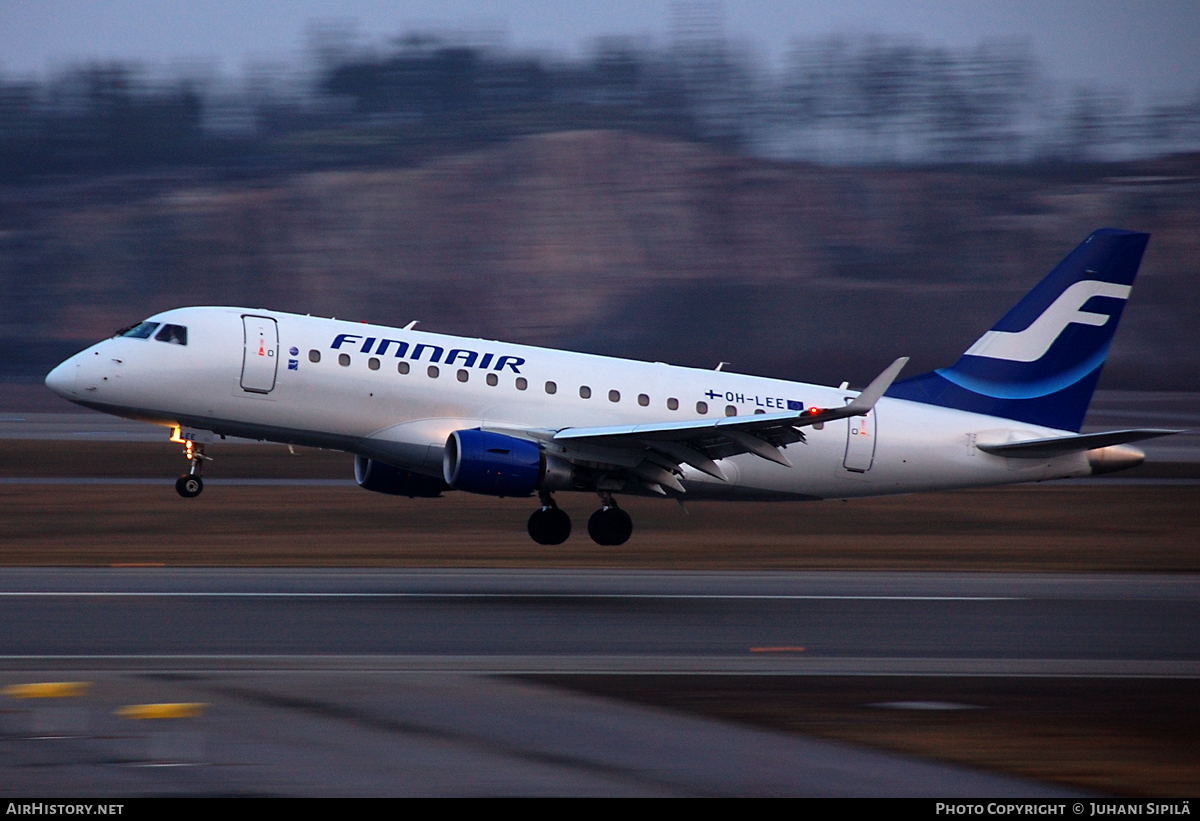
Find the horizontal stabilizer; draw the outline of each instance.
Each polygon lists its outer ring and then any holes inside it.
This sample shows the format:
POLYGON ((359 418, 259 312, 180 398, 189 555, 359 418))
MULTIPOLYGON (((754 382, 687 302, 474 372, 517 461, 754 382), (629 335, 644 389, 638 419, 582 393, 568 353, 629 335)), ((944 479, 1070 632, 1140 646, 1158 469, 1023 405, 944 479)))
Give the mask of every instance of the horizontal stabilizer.
POLYGON ((991 454, 1014 458, 1048 458, 1078 452, 1139 441, 1184 432, 1180 430, 1168 429, 1130 429, 1090 434, 1039 439, 990 445, 986 444, 977 444, 978 449, 991 454))

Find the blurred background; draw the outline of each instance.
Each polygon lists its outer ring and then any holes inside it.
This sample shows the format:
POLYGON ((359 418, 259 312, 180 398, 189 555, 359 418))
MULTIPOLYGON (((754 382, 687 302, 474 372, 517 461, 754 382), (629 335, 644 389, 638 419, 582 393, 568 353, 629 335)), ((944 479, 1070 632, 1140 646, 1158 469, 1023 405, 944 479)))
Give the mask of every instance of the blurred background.
POLYGON ((682 2, 322 3, 56 2, 0 5, 0 383, 36 386, 58 360, 154 312, 181 305, 230 304, 399 324, 418 318, 425 329, 708 367, 727 360, 733 370, 807 381, 864 383, 897 355, 913 355, 910 373, 948 364, 1095 227, 1112 226, 1152 232, 1152 240, 1100 387, 1148 390, 1200 390, 1200 7, 1191 2, 850 2, 838 4, 682 2))

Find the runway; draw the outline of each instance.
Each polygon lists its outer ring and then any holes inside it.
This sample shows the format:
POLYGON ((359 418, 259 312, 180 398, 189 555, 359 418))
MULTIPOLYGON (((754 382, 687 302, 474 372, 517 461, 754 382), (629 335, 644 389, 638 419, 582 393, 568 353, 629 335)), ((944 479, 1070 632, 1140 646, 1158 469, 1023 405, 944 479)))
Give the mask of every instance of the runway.
POLYGON ((1185 576, 907 573, 704 573, 589 571, 317 571, 165 569, 57 570, 8 569, 0 571, 0 661, 9 669, 74 663, 79 658, 105 669, 336 669, 341 658, 348 669, 484 672, 616 672, 1061 675, 1200 676, 1200 580, 1185 576))
POLYGON ((1187 577, 857 573, 708 573, 561 571, 315 571, 128 569, 7 569, 0 572, 0 684, 69 679, 94 682, 73 710, 7 698, 2 778, 15 794, 98 795, 166 794, 431 795, 489 794, 1054 796, 1072 792, 1049 785, 557 690, 495 673, 875 674, 1200 676, 1200 583, 1187 577), (203 717, 172 722, 132 722, 116 717, 122 704, 204 703, 203 717))

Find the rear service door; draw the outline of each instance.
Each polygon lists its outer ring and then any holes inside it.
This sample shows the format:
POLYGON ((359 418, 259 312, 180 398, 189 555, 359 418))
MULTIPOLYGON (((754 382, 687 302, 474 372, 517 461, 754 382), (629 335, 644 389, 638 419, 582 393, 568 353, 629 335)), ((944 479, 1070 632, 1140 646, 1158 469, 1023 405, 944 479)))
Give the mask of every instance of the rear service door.
POLYGON ((241 382, 243 389, 250 392, 265 394, 270 393, 275 386, 278 358, 278 334, 276 321, 271 318, 248 315, 244 315, 244 355, 241 382))
POLYGON ((855 416, 847 418, 848 430, 848 435, 844 461, 844 469, 862 474, 872 467, 876 438, 876 413, 874 409, 864 416, 855 416))

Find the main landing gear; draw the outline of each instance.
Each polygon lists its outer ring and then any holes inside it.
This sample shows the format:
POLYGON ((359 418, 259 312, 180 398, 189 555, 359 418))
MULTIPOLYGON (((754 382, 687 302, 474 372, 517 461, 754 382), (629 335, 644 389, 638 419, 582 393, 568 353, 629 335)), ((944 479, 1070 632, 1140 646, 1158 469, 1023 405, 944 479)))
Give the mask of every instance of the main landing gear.
POLYGON ((203 482, 201 477, 203 462, 212 458, 204 456, 204 444, 198 444, 186 439, 184 454, 191 464, 188 473, 180 476, 177 480, 175 486, 177 493, 184 498, 193 498, 199 496, 203 489, 203 482))
POLYGON ((631 517, 618 507, 611 494, 605 492, 602 496, 602 507, 591 516, 588 523, 588 533, 597 544, 605 546, 616 546, 626 543, 632 534, 633 526, 631 517))
POLYGON ((539 544, 546 545, 558 545, 566 541, 571 531, 571 521, 568 515, 558 507, 548 492, 542 491, 539 495, 543 506, 534 512, 528 520, 527 529, 532 539, 539 544))
MULTIPOLYGON (((615 546, 623 544, 630 538, 633 528, 632 520, 628 514, 619 508, 610 493, 602 493, 602 507, 591 516, 588 523, 588 534, 598 545, 615 546)), ((532 539, 541 545, 558 545, 566 541, 571 534, 571 521, 566 512, 559 509, 548 492, 539 492, 542 506, 529 517, 527 529, 532 539)))

